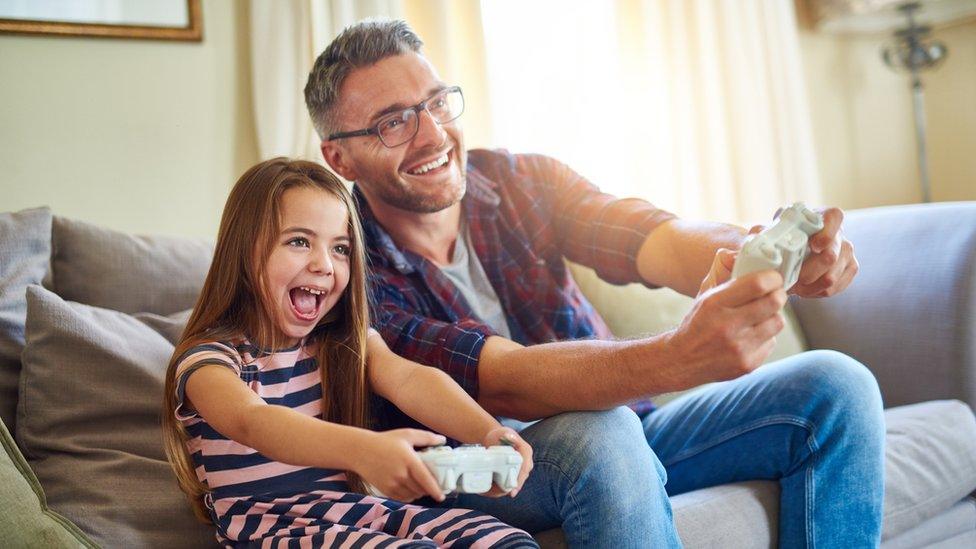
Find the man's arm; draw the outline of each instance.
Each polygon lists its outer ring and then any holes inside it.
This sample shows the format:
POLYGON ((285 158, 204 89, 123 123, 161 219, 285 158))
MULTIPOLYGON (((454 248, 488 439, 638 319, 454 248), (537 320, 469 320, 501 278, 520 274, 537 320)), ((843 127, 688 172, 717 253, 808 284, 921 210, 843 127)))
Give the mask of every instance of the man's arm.
POLYGON ((671 288, 687 296, 696 297, 699 287, 713 261, 718 249, 739 250, 747 233, 746 229, 732 225, 701 221, 673 219, 656 227, 646 238, 640 249, 636 260, 639 274, 645 282, 652 285, 671 288))
POLYGON ((773 271, 764 271, 725 283, 708 290, 699 297, 679 327, 660 335, 632 341, 608 341, 592 340, 550 343, 526 347, 497 336, 489 337, 482 348, 478 364, 479 404, 492 413, 524 420, 534 419, 565 411, 606 409, 652 395, 690 388, 707 382, 732 379, 754 370, 769 356, 775 343, 774 337, 784 325, 779 312, 786 300, 781 276, 773 271))

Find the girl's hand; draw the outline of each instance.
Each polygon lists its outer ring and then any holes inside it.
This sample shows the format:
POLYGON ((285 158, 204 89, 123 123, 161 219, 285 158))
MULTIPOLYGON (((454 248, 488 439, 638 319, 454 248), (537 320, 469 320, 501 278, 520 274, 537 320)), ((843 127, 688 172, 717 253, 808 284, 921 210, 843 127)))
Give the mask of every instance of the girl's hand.
POLYGON ((354 469, 365 481, 377 489, 385 496, 399 501, 408 502, 423 496, 428 495, 439 502, 444 500, 444 496, 431 472, 421 460, 414 448, 444 444, 445 437, 431 432, 405 428, 388 431, 371 433, 363 449, 360 465, 354 469))
MULTIPOLYGON (((500 444, 503 439, 521 454, 523 460, 518 477, 518 484, 516 488, 507 494, 514 498, 518 494, 533 467, 533 452, 531 446, 513 429, 506 427, 500 426, 486 433, 484 438, 483 445, 488 447, 500 444)), ((499 497, 507 493, 496 485, 493 485, 491 490, 483 495, 491 497, 499 497)))

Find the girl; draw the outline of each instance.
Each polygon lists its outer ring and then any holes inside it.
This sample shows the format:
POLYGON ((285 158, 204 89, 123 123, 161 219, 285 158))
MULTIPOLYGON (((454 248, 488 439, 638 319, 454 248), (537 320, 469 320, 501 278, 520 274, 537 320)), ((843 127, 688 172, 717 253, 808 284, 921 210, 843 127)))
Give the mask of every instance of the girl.
POLYGON ((377 333, 368 329, 363 240, 352 195, 339 180, 315 163, 277 158, 257 165, 246 172, 231 191, 221 221, 213 261, 200 296, 167 370, 163 423, 167 456, 198 517, 216 525, 218 540, 226 546, 274 546, 281 541, 309 546, 369 546, 537 547, 531 537, 486 515, 462 509, 426 508, 404 503, 425 495, 444 500, 435 480, 413 448, 445 443, 445 437, 413 428, 381 432, 368 431, 370 394, 383 396, 416 420, 461 441, 493 445, 505 438, 524 456, 518 491, 532 466, 532 449, 512 430, 502 427, 443 372, 394 356, 377 333), (365 496, 367 484, 390 498, 365 496))

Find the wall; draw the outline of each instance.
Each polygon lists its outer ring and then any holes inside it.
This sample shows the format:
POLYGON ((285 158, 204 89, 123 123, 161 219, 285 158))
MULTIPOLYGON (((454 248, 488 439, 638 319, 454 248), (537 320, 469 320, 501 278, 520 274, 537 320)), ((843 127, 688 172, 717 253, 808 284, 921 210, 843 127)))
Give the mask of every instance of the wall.
POLYGON ((258 159, 250 108, 249 65, 245 3, 228 0, 203 1, 203 39, 202 43, 114 39, 0 35, 0 180, 0 212, 48 204, 55 213, 127 231, 214 237, 225 196, 239 174, 258 159))
MULTIPOLYGON (((879 53, 888 36, 842 37, 802 31, 801 46, 811 107, 819 167, 826 202, 848 208, 919 202, 921 197, 914 133, 911 90, 908 76, 888 69, 881 60, 879 53)), ((935 31, 934 36, 948 45, 949 57, 939 69, 923 74, 932 196, 935 201, 976 200, 976 19, 935 31)))

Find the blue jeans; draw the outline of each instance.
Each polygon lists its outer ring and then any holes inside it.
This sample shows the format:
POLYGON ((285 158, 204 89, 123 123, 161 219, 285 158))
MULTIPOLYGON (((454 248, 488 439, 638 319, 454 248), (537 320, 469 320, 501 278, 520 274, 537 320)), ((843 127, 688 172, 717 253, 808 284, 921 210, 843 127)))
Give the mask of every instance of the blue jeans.
POLYGON ((756 478, 780 481, 779 540, 781 547, 876 547, 880 542, 883 492, 884 424, 880 394, 874 377, 861 363, 833 351, 812 351, 769 364, 748 375, 683 396, 640 419, 626 407, 603 412, 564 413, 535 423, 521 431, 535 451, 535 468, 517 498, 495 499, 463 494, 456 504, 486 512, 531 533, 562 526, 570 547, 680 547, 668 496, 716 485, 756 478))

